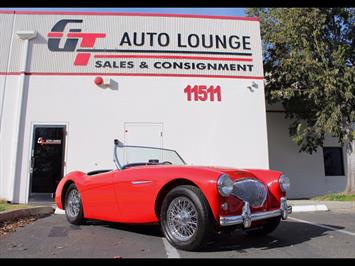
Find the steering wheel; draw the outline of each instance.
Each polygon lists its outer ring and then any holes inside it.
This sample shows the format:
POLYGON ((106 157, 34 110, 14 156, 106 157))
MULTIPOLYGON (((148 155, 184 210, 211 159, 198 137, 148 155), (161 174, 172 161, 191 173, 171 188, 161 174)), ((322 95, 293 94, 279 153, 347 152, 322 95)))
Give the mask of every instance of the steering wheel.
POLYGON ((169 161, 165 161, 160 164, 168 165, 172 165, 173 164, 169 161))

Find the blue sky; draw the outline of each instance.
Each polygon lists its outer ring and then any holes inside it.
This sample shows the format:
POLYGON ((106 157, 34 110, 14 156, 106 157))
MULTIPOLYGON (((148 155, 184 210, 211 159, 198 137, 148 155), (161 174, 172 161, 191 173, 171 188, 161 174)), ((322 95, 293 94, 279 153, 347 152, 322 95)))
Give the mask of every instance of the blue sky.
POLYGON ((89 11, 100 12, 98 11, 105 12, 133 12, 154 13, 180 14, 190 14, 207 15, 230 16, 245 16, 245 8, 0 8, 0 10, 17 10, 52 11, 89 11))

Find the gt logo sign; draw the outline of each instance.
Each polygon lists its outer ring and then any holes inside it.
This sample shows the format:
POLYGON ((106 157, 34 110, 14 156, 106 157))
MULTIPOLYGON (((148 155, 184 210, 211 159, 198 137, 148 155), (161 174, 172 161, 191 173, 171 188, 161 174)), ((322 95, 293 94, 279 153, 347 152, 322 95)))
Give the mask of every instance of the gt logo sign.
MULTIPOLYGON (((72 52, 76 51, 78 44, 80 48, 93 48, 97 39, 106 37, 106 33, 84 33, 80 31, 82 30, 77 28, 73 29, 69 29, 69 31, 65 36, 64 31, 68 24, 78 23, 82 23, 84 20, 74 19, 64 19, 59 21, 52 27, 51 32, 48 33, 48 50, 55 52, 72 52), (63 36, 65 40, 64 46, 60 47, 60 44, 63 36)), ((90 58, 90 53, 78 53, 74 61, 74 65, 79 66, 86 66, 90 58)))

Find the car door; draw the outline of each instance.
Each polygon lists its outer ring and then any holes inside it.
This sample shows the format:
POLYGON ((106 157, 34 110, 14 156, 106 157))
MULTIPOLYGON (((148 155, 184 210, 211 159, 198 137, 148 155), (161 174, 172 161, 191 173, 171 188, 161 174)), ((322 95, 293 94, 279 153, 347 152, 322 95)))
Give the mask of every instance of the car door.
POLYGON ((82 187, 81 195, 84 208, 84 214, 86 218, 98 219, 108 221, 117 221, 119 217, 119 212, 114 190, 113 182, 114 176, 114 171, 104 173, 96 174, 87 176, 82 187))
POLYGON ((121 222, 134 223, 148 223, 157 221, 155 214, 155 200, 159 190, 159 186, 154 171, 148 171, 143 168, 137 169, 131 168, 116 171, 114 175, 114 186, 117 200, 120 211, 120 216, 119 218, 121 222))

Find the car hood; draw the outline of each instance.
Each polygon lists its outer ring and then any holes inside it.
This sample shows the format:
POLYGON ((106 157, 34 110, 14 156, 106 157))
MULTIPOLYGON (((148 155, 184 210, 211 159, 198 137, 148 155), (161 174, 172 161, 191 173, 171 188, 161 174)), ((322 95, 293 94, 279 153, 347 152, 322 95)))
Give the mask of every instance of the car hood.
POLYGON ((266 169, 251 169, 237 168, 218 166, 183 166, 186 167, 190 167, 192 168, 208 170, 217 172, 221 172, 229 175, 232 179, 232 180, 236 180, 242 178, 255 178, 261 180, 267 184, 271 184, 269 183, 279 179, 278 178, 282 173, 283 172, 266 169))
POLYGON ((205 166, 201 165, 197 166, 193 165, 183 165, 179 166, 175 165, 151 165, 147 166, 141 166, 133 167, 126 170, 138 171, 141 170, 146 170, 150 169, 151 170, 158 169, 164 171, 190 170, 197 173, 198 171, 209 172, 217 178, 220 174, 224 173, 229 175, 233 179, 231 180, 236 180, 242 178, 256 178, 263 181, 263 182, 268 183, 273 181, 278 178, 281 172, 271 170, 263 169, 246 169, 229 167, 217 166, 205 166))
POLYGON ((231 179, 239 178, 252 177, 256 177, 252 172, 245 169, 237 168, 226 167, 216 166, 197 166, 195 167, 200 168, 207 169, 220 172, 227 174, 233 178, 231 179))

